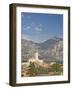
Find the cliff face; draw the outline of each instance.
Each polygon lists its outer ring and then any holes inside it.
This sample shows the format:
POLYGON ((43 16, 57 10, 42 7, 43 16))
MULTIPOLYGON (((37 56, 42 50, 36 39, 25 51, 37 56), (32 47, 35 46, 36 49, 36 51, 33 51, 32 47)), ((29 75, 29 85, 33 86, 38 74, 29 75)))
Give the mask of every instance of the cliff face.
POLYGON ((39 55, 39 59, 42 59, 47 62, 48 61, 63 61, 63 39, 62 38, 54 37, 53 38, 48 40, 41 43, 37 43, 35 42, 22 39, 21 42, 21 48, 22 56, 21 54, 22 61, 26 61, 30 58, 33 57, 35 52, 38 51, 39 55))

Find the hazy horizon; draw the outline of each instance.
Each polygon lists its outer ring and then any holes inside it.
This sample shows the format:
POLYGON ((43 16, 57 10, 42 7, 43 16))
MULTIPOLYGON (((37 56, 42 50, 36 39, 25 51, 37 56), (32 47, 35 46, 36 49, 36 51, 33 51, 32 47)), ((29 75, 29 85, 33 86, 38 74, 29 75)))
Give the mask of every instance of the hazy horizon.
POLYGON ((47 40, 46 40, 39 42, 27 39, 23 38, 22 39, 24 40, 31 41, 35 43, 44 43, 44 42, 49 40, 52 39, 59 38, 63 39, 63 37, 55 37, 57 36, 50 38, 47 40))

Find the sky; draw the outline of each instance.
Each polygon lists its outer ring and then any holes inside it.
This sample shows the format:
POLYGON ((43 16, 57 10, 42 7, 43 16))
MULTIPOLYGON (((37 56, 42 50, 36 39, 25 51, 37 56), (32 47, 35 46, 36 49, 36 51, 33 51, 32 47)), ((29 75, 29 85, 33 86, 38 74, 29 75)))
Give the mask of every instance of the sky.
POLYGON ((54 37, 62 37, 63 35, 63 15, 61 14, 47 14, 41 13, 43 14, 39 13, 29 13, 21 12, 21 38, 32 41, 39 43, 43 42, 54 37))

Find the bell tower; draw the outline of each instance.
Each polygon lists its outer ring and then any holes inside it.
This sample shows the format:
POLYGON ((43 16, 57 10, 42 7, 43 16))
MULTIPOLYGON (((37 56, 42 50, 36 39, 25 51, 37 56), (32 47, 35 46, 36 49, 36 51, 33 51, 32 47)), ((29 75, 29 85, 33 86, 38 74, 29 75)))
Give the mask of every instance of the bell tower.
POLYGON ((38 57, 38 52, 36 52, 35 55, 35 60, 39 60, 38 57))

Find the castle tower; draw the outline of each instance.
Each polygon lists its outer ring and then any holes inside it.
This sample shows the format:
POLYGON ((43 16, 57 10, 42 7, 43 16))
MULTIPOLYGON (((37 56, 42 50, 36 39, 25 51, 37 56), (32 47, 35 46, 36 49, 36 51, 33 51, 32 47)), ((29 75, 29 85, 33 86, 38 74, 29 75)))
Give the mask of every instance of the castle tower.
POLYGON ((35 60, 39 60, 38 57, 38 52, 36 52, 35 55, 35 60))

